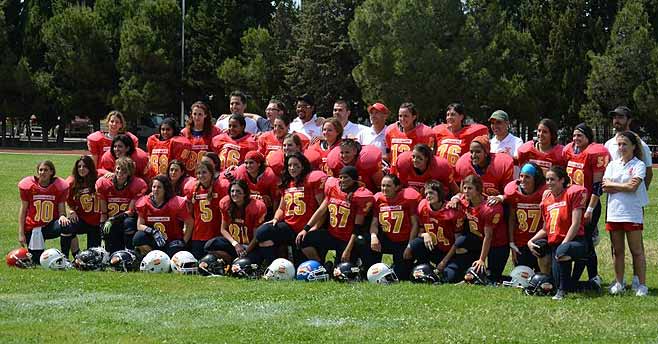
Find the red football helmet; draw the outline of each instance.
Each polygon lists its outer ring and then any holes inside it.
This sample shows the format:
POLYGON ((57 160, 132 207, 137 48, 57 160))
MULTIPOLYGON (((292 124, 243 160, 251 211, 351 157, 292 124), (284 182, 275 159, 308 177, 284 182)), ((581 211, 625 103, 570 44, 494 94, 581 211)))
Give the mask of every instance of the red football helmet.
POLYGON ((22 247, 13 250, 9 252, 6 256, 6 261, 7 265, 11 267, 24 268, 30 268, 34 266, 32 260, 32 256, 28 249, 22 247))

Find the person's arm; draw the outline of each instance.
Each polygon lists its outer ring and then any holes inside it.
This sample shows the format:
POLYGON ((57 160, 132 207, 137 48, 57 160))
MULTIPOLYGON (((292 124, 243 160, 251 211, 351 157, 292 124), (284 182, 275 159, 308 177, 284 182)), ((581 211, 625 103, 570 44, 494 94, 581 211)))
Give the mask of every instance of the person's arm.
POLYGON ((137 225, 137 230, 142 231, 143 231, 148 227, 146 224, 146 222, 143 216, 139 215, 141 216, 138 216, 137 225))
POLYGON ((571 225, 563 241, 562 240, 562 244, 566 243, 572 240, 576 236, 581 223, 582 212, 582 208, 572 209, 572 215, 571 213, 572 218, 571 225))
POLYGON ((370 231, 370 236, 371 250, 379 252, 381 252, 381 245, 380 243, 377 235, 379 231, 379 217, 377 216, 373 216, 372 219, 370 228, 369 233, 370 231))
POLYGON ((534 256, 539 257, 539 253, 535 250, 540 247, 533 242, 536 240, 542 239, 547 237, 547 233, 544 227, 544 226, 538 231, 537 231, 535 235, 528 241, 527 245, 531 252, 534 256))
POLYGON ((419 232, 418 217, 417 215, 413 214, 410 219, 411 221, 411 229, 409 237, 409 242, 417 237, 419 232))
POLYGON ((515 243, 514 236, 515 229, 517 226, 517 219, 516 212, 512 211, 510 211, 508 218, 508 226, 507 230, 508 230, 509 245, 512 250, 513 259, 515 262, 516 258, 516 254, 520 253, 520 251, 518 247, 517 247, 515 243))
POLYGON ((646 167, 645 179, 644 180, 646 188, 648 191, 652 180, 653 174, 652 168, 653 167, 650 166, 646 167))
POLYGON ((320 205, 309 220, 307 225, 310 226, 310 231, 317 230, 319 226, 324 218, 327 212, 328 206, 328 199, 325 199, 320 205))
POLYGON ((228 225, 229 227, 228 221, 224 221, 224 218, 221 223, 220 232, 223 238, 224 237, 233 247, 237 247, 239 244, 232 236, 229 232, 228 229, 228 225))
POLYGON ((632 177, 628 182, 622 183, 617 183, 613 182, 608 179, 604 179, 603 186, 605 191, 610 193, 621 192, 629 192, 631 193, 636 191, 639 186, 642 182, 642 179, 638 177, 632 177))
POLYGON ((184 221, 184 237, 183 239, 185 243, 188 243, 191 239, 193 233, 194 227, 194 221, 193 217, 191 217, 184 221))
POLYGON ((70 221, 66 215, 66 203, 63 201, 58 203, 58 211, 60 215, 60 216, 58 221, 61 226, 66 226, 70 225, 70 221))
POLYGON ((586 224, 592 220, 592 215, 594 210, 598 204, 599 200, 602 190, 602 186, 603 172, 595 172, 593 175, 593 191, 590 197, 589 203, 584 215, 584 219, 586 224))
POLYGON ((453 257, 457 249, 455 245, 452 245, 450 249, 446 254, 442 260, 437 264, 437 268, 439 271, 443 271, 452 257, 453 257))
POLYGON ((29 207, 29 202, 27 201, 21 201, 21 204, 18 215, 18 240, 22 247, 27 245, 25 233, 25 225, 28 207, 29 207))
POLYGON ((108 215, 108 210, 107 201, 103 199, 100 199, 99 203, 101 212, 100 221, 102 223, 106 221, 107 221, 108 215))

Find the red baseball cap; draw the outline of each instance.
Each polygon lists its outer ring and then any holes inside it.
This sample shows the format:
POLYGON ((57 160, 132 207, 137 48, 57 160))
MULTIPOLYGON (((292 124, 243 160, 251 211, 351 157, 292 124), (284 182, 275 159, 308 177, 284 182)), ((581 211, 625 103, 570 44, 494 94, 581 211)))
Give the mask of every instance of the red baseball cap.
POLYGON ((391 112, 389 110, 384 104, 377 102, 367 108, 369 114, 372 110, 375 110, 387 114, 391 112))

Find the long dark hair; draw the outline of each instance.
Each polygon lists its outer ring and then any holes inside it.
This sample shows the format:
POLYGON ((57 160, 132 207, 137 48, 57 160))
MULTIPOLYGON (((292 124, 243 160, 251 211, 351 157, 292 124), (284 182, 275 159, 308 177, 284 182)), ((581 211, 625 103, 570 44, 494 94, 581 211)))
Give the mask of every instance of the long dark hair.
POLYGON ((167 170, 166 175, 172 183, 174 191, 177 195, 181 194, 181 192, 184 186, 183 183, 185 179, 186 174, 185 173, 186 169, 185 165, 182 161, 175 159, 170 161, 167 167, 167 170), (178 181, 177 180, 174 184, 171 178, 170 173, 170 169, 172 165, 174 165, 178 166, 181 170, 182 174, 178 181))
POLYGON ((230 183, 228 190, 229 198, 230 200, 229 213, 232 218, 240 218, 244 217, 246 208, 251 200, 250 191, 248 185, 245 181, 240 179, 236 179, 230 183), (245 195, 245 204, 241 207, 236 203, 233 200, 230 195, 231 191, 235 187, 240 187, 243 191, 245 195))
POLYGON ((136 149, 135 145, 133 141, 128 135, 124 134, 119 134, 113 138, 111 147, 110 148, 111 155, 112 155, 114 159, 118 159, 117 158, 114 148, 114 144, 119 141, 123 143, 128 149, 126 153, 126 156, 130 157, 134 153, 136 149))
POLYGON ((166 125, 172 128, 173 132, 173 136, 172 137, 178 136, 180 132, 180 129, 177 122, 174 118, 170 117, 167 117, 162 121, 158 127, 158 136, 160 140, 162 140, 161 133, 161 129, 163 125, 166 125))
POLYGON ((204 120, 203 129, 203 136, 207 136, 211 135, 212 131, 212 121, 211 123, 212 115, 209 106, 205 103, 201 101, 197 101, 191 105, 190 110, 190 114, 186 123, 186 127, 189 131, 190 136, 194 127, 194 122, 191 113, 196 106, 203 110, 206 116, 204 120))
POLYGON ((632 154, 640 160, 644 159, 643 158, 642 145, 641 147, 640 139, 636 134, 630 131, 625 131, 620 133, 620 135, 628 139, 635 147, 632 154))
POLYGON ((290 183, 294 181, 295 185, 303 184, 304 180, 308 174, 312 171, 311 165, 307 158, 300 152, 295 152, 285 157, 284 166, 283 171, 281 177, 281 182, 279 186, 282 190, 283 189, 287 188, 290 183), (291 157, 299 160, 302 166, 302 170, 299 176, 295 178, 291 176, 288 170, 288 164, 291 157))
POLYGON ((571 182, 570 178, 567 173, 565 168, 562 166, 557 165, 553 165, 549 170, 549 171, 554 173, 557 175, 558 179, 564 179, 563 186, 563 188, 567 188, 571 182))
MULTIPOLYGON (((152 187, 154 181, 156 181, 160 182, 163 187, 165 193, 164 198, 163 205, 167 203, 171 198, 175 196, 172 184, 168 177, 163 175, 157 175, 159 176, 154 177, 152 181, 151 180, 151 185, 152 187)), ((153 205, 155 206, 155 200, 154 196, 151 191, 150 199, 153 205)))
POLYGON ((549 118, 545 118, 541 120, 540 121, 537 126, 542 125, 548 128, 551 133, 551 145, 553 146, 557 145, 558 141, 558 126, 555 121, 549 118))
POLYGON ((73 183, 71 187, 71 194, 73 195, 73 199, 75 200, 79 199, 79 193, 81 190, 86 188, 89 189, 89 193, 95 193, 95 184, 98 178, 98 176, 96 168, 92 158, 88 155, 83 155, 78 158, 75 162, 71 174, 74 178, 73 179, 73 183), (90 172, 84 177, 80 176, 78 169, 78 165, 81 161, 90 172))
MULTIPOLYGON (((207 201, 209 202, 212 200, 213 196, 212 186, 215 181, 215 168, 211 162, 201 160, 198 164, 195 170, 197 173, 200 168, 206 168, 209 172, 211 176, 211 182, 209 186, 209 191, 207 195, 207 201)), ((197 180, 195 188, 192 199, 193 204, 196 200, 196 196, 198 192, 202 185, 199 179, 197 180)))

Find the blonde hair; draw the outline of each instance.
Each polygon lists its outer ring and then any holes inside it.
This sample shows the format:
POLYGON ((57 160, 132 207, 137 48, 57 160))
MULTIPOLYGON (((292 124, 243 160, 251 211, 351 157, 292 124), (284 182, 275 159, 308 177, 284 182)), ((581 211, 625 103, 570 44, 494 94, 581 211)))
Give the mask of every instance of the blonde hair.
POLYGON ((125 117, 121 112, 117 110, 112 110, 114 111, 109 112, 105 119, 105 123, 109 126, 109 121, 110 121, 112 117, 116 117, 121 121, 122 125, 120 129, 119 128, 119 133, 125 133, 126 131, 126 121, 125 117))

